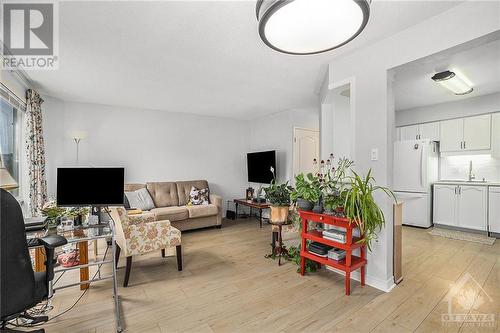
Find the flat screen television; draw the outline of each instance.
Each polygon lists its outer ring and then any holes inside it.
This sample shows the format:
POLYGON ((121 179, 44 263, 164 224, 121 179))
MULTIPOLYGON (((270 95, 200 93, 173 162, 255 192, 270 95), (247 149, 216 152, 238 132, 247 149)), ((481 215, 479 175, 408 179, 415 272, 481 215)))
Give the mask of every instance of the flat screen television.
POLYGON ((57 196, 56 200, 58 206, 66 207, 89 206, 118 206, 123 205, 124 199, 124 168, 116 167, 63 167, 57 169, 57 196))
POLYGON ((247 156, 247 160, 248 182, 267 184, 271 183, 273 176, 271 171, 271 167, 274 168, 276 174, 276 153, 273 149, 273 151, 268 151, 248 153, 247 156))

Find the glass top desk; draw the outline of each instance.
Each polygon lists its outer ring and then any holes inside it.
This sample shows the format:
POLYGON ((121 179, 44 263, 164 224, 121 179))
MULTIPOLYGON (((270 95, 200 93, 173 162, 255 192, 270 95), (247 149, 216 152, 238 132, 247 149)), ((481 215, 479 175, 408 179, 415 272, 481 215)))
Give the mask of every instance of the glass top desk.
MULTIPOLYGON (((27 238, 33 238, 42 237, 48 234, 55 233, 66 238, 69 244, 76 244, 80 258, 78 266, 64 267, 57 265, 54 270, 55 274, 64 274, 65 271, 80 269, 80 281, 68 284, 60 285, 57 282, 51 285, 49 296, 55 291, 70 287, 79 286, 83 290, 89 288, 90 284, 96 281, 108 279, 112 279, 117 332, 121 332, 122 328, 120 315, 119 298, 117 291, 116 270, 116 266, 113 261, 116 255, 116 247, 114 225, 112 221, 109 223, 103 223, 94 225, 75 227, 65 230, 47 229, 31 232, 27 232, 27 238), (89 263, 88 252, 88 241, 96 241, 99 239, 111 239, 111 259, 106 259, 108 248, 101 258, 95 258, 97 259, 89 263), (106 264, 112 265, 112 275, 102 276, 99 269, 106 264), (98 270, 92 278, 89 274, 89 267, 98 265, 98 270)), ((35 247, 34 261, 35 271, 43 271, 45 268, 45 255, 42 247, 35 247)))

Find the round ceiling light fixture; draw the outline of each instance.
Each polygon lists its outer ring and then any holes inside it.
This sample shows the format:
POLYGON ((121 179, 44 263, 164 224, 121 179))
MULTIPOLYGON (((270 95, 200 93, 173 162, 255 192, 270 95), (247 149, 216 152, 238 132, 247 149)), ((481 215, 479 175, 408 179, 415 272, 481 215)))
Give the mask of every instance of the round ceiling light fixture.
POLYGON ((344 45, 358 36, 368 23, 371 0, 258 0, 256 6, 256 13, 259 24, 259 35, 266 45, 280 52, 297 55, 317 54, 329 51, 344 45))

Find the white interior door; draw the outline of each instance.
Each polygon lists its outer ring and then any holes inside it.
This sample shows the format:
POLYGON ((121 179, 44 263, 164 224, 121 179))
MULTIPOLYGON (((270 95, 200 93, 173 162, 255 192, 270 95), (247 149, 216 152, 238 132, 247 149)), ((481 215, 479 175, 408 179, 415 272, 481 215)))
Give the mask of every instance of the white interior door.
POLYGON ((491 145, 491 114, 479 116, 464 118, 464 150, 486 150, 490 149, 491 145))
POLYGON ((314 169, 313 160, 315 159, 319 160, 319 131, 314 129, 310 129, 294 128, 293 158, 293 171, 294 177, 300 173, 306 173, 315 171, 314 169))
POLYGON ((456 215, 457 191, 457 186, 453 185, 434 185, 434 190, 433 194, 434 198, 433 211, 433 223, 438 224, 453 226, 457 226, 456 215))
POLYGON ((459 192, 458 213, 458 225, 463 228, 465 228, 486 231, 487 223, 487 186, 460 186, 459 192))
POLYGON ((446 152, 461 151, 462 149, 463 133, 464 125, 463 119, 452 119, 454 120, 441 121, 440 126, 440 152, 446 152))

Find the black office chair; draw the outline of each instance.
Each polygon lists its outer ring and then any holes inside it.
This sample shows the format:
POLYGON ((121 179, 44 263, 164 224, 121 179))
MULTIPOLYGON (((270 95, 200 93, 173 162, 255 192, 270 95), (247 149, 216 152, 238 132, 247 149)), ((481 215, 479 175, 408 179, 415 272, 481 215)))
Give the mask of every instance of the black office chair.
MULTIPOLYGON (((49 283, 54 277, 54 251, 56 247, 61 246, 67 243, 66 238, 56 235, 50 235, 30 242, 31 246, 39 245, 44 247, 47 260, 45 264, 46 268, 45 272, 34 272, 32 266, 27 244, 23 214, 18 201, 7 191, 0 189, 0 290, 0 332, 17 332, 6 327, 8 321, 18 318, 30 319, 32 323, 40 323, 48 320, 48 316, 32 317, 26 311, 49 297, 49 283)), ((44 333, 43 328, 33 332, 44 333)))

